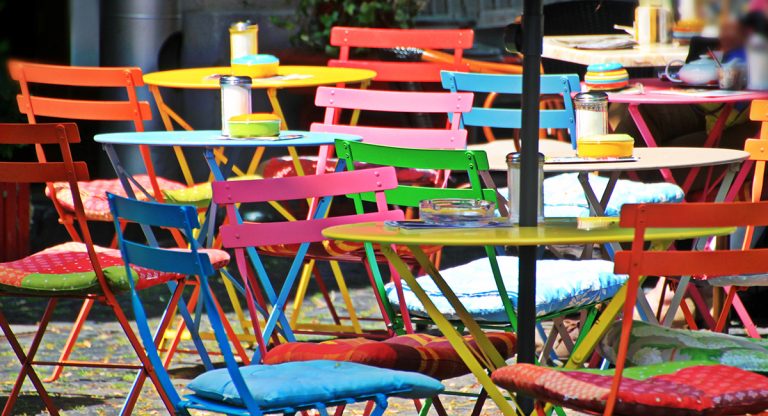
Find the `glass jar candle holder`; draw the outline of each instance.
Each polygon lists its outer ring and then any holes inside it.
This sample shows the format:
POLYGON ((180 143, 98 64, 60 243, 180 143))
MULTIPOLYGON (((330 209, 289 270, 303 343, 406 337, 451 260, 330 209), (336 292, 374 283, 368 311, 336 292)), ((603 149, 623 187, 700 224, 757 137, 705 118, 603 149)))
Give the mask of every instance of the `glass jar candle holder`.
POLYGON ((251 113, 251 91, 252 81, 250 77, 236 76, 222 76, 220 79, 221 97, 222 135, 229 136, 229 118, 236 116, 251 113))
POLYGON ((576 118, 576 132, 577 140, 583 137, 587 137, 599 135, 604 135, 609 133, 608 117, 608 93, 597 91, 578 93, 573 99, 576 118))

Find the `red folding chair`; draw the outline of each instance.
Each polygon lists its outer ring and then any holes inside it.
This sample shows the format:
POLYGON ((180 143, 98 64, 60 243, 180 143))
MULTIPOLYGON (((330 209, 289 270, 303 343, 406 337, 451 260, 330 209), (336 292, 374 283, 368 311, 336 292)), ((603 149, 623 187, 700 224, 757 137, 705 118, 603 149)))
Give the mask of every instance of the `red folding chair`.
MULTIPOLYGON (((13 262, 0 263, 0 297, 35 297, 49 300, 27 352, 23 350, 4 315, 0 312, 0 327, 22 367, 3 410, 3 415, 10 415, 26 378, 32 382, 47 410, 55 416, 58 412, 35 370, 37 365, 68 366, 139 370, 152 380, 169 413, 174 414, 173 405, 163 391, 143 349, 115 296, 117 292, 128 290, 127 276, 119 250, 99 247, 93 244, 82 201, 79 196, 79 182, 88 180, 88 169, 86 163, 73 161, 69 145, 81 141, 75 124, 0 124, 0 144, 35 144, 38 162, 0 162, 0 182, 45 183, 50 190, 55 182, 66 182, 72 191, 74 225, 79 229, 78 239, 58 245, 13 262), (139 364, 93 361, 61 360, 51 361, 37 360, 36 355, 57 303, 60 298, 73 298, 103 303, 112 311, 138 357, 139 364), (45 150, 54 146, 61 156, 60 162, 48 161, 45 150)), ((184 285, 184 276, 146 270, 136 270, 136 283, 138 288, 145 288, 175 280, 179 283, 168 305, 171 310, 175 309, 184 285)), ((220 266, 228 262, 228 254, 211 249, 210 254, 214 262, 220 266)), ((126 403, 124 414, 131 413, 139 392, 135 391, 126 403)), ((162 333, 169 323, 171 314, 167 314, 159 328, 162 333)), ((54 198, 54 204, 60 203, 54 198)))
POLYGON ((386 82, 440 82, 440 70, 447 70, 465 72, 469 71, 469 64, 462 60, 464 51, 473 47, 474 33, 472 29, 400 29, 349 27, 336 26, 331 29, 330 44, 340 49, 339 58, 330 60, 327 65, 333 67, 357 68, 374 70, 377 74, 373 81, 386 82), (352 48, 383 49, 410 48, 448 50, 453 50, 453 62, 389 61, 369 59, 355 59, 351 52, 352 48))

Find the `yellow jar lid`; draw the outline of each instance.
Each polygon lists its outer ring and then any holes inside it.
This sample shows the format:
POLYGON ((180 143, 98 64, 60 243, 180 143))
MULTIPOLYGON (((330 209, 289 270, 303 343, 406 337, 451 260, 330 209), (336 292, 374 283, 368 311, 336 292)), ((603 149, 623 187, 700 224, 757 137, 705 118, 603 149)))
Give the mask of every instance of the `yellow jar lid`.
POLYGON ((594 144, 603 143, 615 143, 634 142, 634 138, 626 134, 606 134, 602 135, 598 135, 588 136, 578 138, 577 142, 596 143, 594 144))

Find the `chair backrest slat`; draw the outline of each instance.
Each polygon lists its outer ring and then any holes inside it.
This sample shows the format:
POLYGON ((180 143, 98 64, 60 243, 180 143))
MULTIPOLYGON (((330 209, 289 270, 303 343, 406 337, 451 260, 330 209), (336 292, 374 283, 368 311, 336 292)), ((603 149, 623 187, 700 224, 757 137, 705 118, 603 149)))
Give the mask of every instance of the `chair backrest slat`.
POLYGON ((74 123, 59 123, 57 124, 44 124, 40 125, 22 124, 0 124, 0 144, 39 144, 44 145, 66 143, 80 143, 80 138, 77 127, 74 123))
POLYGON ((363 137, 366 143, 400 147, 417 147, 423 149, 461 149, 467 146, 467 131, 463 129, 452 130, 423 128, 419 129, 407 129, 391 127, 356 126, 313 123, 309 130, 330 133, 339 133, 357 135, 363 137))
POLYGON ((467 70, 468 66, 462 62, 463 51, 472 47, 475 33, 470 29, 406 29, 343 27, 335 27, 331 29, 330 44, 340 48, 339 59, 329 62, 330 66, 361 68, 371 69, 377 72, 376 81, 395 82, 440 82, 439 69, 467 70), (454 59, 452 63, 399 62, 366 60, 350 60, 351 48, 389 49, 402 48, 435 49, 452 49, 454 59))
POLYGON ((663 204, 629 204, 622 207, 620 222, 621 227, 635 227, 639 224, 647 228, 670 228, 687 227, 691 228, 714 227, 737 227, 753 225, 768 225, 768 202, 751 203, 743 202, 713 204, 709 203, 663 204))
MULTIPOLYGON (((99 101, 62 99, 30 96, 28 99, 20 95, 17 98, 19 110, 22 114, 47 117, 82 120, 111 121, 132 121, 136 119, 136 109, 137 105, 128 101, 99 101)), ((151 120, 151 109, 148 102, 143 101, 138 103, 138 111, 140 120, 151 120)))
POLYGON ((114 200, 121 218, 133 222, 159 227, 183 229, 187 227, 196 228, 200 227, 196 209, 190 206, 166 204, 161 203, 140 201, 126 198, 121 198, 114 200))
POLYGON ((88 168, 86 163, 78 161, 71 165, 64 162, 0 162, 0 183, 34 183, 57 182, 66 182, 73 178, 79 181, 85 181, 89 180, 88 168))
POLYGON ((11 76, 17 80, 22 78, 28 83, 37 83, 89 87, 124 87, 129 83, 137 87, 144 86, 141 69, 133 67, 118 68, 102 67, 77 67, 54 65, 20 62, 16 61, 9 64, 11 76))
POLYGON ((633 268, 630 262, 633 256, 628 252, 620 252, 616 254, 615 263, 615 272, 620 273, 628 273, 633 270, 642 275, 657 276, 674 276, 705 275, 709 277, 745 274, 762 274, 768 272, 768 249, 751 249, 749 250, 710 251, 650 251, 642 253, 642 261, 633 268))
POLYGON ((248 223, 233 225, 223 225, 220 230, 223 246, 229 248, 240 248, 266 246, 266 245, 310 243, 326 240, 321 233, 323 229, 333 226, 372 221, 400 220, 404 218, 402 211, 392 210, 355 215, 337 216, 321 219, 274 223, 248 223))
POLYGON ((404 74, 408 74, 407 82, 436 82, 440 77, 440 72, 444 70, 459 71, 468 71, 470 66, 466 63, 455 64, 420 62, 392 62, 361 60, 343 60, 333 59, 328 62, 328 66, 333 67, 364 69, 372 70, 376 72, 375 80, 382 82, 405 82, 404 74))
POLYGON ((339 109, 355 109, 367 111, 402 112, 443 113, 453 113, 469 111, 472 107, 473 93, 461 93, 447 94, 443 92, 414 92, 374 90, 352 89, 332 87, 319 87, 316 92, 315 99, 315 105, 326 108, 331 107, 339 109))
POLYGON ((128 258, 130 264, 141 267, 154 270, 171 273, 177 273, 183 275, 197 275, 208 268, 209 275, 213 273, 213 269, 209 261, 199 265, 199 259, 202 257, 207 257, 207 254, 188 251, 172 250, 152 247, 130 241, 122 241, 124 256, 128 258))
POLYGON ((243 181, 217 181, 213 183, 213 200, 218 204, 247 203, 294 200, 328 196, 336 196, 369 191, 383 191, 398 186, 394 168, 383 166, 378 168, 364 170, 359 172, 341 172, 330 175, 314 175, 243 181))
MULTIPOLYGON (((575 115, 573 105, 572 94, 580 91, 580 84, 578 74, 565 74, 563 75, 542 75, 540 79, 541 89, 541 94, 554 94, 561 95, 563 99, 564 109, 560 110, 540 110, 540 128, 567 128, 574 148, 576 144, 575 115)), ((522 75, 510 74, 484 74, 443 71, 442 76, 442 84, 444 88, 454 92, 469 91, 467 92, 522 95, 522 75)), ((523 125, 519 109, 485 109, 481 107, 473 107, 471 111, 463 115, 463 126, 477 126, 499 128, 519 128, 523 125)))

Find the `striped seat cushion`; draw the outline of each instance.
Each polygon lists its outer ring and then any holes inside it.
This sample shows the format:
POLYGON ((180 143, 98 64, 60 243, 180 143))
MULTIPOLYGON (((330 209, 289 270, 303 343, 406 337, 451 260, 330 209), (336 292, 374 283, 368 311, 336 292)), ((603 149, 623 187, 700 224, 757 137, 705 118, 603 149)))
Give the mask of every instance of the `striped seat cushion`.
MULTIPOLYGON (((126 196, 124 189, 118 179, 103 179, 90 181, 78 182, 78 186, 85 213, 87 219, 95 221, 112 221, 112 215, 110 211, 106 192, 121 196, 126 196)), ((53 186, 55 194, 55 198, 67 212, 74 213, 75 209, 69 182, 55 182, 53 186)), ((158 184, 162 190, 183 189, 187 187, 180 183, 162 178, 158 178, 158 184)), ((152 195, 152 189, 148 175, 137 175, 133 178, 148 192, 152 195)), ((143 200, 150 199, 134 185, 134 191, 138 199, 143 200)), ((46 187, 46 195, 51 198, 50 189, 46 187)))
MULTIPOLYGON (((768 377, 733 367, 705 362, 673 362, 625 369, 614 414, 628 416, 691 416, 760 414, 768 408, 768 377)), ((510 391, 520 392, 537 399, 581 411, 601 414, 604 410, 613 379, 612 370, 563 370, 527 364, 517 364, 495 370, 492 375, 494 383, 510 391)))
MULTIPOLYGON (((264 359, 264 364, 275 364, 298 361, 323 360, 349 361, 389 369, 416 372, 441 380, 461 376, 470 372, 455 350, 445 338, 424 334, 411 334, 391 338, 384 341, 375 341, 361 338, 347 339, 337 339, 320 343, 297 342, 278 345, 267 353, 264 359)), ((516 353, 516 337, 515 333, 489 332, 487 336, 505 360, 516 353)), ((475 347, 477 343, 470 337, 466 337, 470 346, 475 347)))

